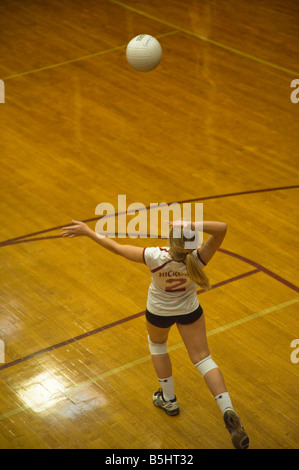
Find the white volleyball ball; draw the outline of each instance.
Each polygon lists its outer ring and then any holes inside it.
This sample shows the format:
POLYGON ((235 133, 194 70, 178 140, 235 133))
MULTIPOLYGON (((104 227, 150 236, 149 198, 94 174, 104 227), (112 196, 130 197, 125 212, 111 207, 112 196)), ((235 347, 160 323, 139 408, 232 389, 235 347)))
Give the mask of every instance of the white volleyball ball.
POLYGON ((142 72, 147 72, 152 70, 156 68, 159 64, 161 60, 162 56, 162 49, 159 41, 150 35, 143 34, 135 37, 128 43, 126 50, 126 55, 128 63, 136 70, 142 72))

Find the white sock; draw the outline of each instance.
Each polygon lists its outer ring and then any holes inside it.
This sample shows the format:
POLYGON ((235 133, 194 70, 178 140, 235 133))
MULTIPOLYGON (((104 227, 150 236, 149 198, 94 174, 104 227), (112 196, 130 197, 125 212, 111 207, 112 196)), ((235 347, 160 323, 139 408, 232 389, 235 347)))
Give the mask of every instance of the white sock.
POLYGON ((174 383, 172 375, 171 377, 162 379, 158 379, 161 385, 163 393, 163 397, 166 402, 175 398, 174 389, 174 383))
POLYGON ((225 393, 220 394, 215 397, 215 399, 223 415, 227 409, 235 410, 234 409, 228 392, 223 392, 225 393))

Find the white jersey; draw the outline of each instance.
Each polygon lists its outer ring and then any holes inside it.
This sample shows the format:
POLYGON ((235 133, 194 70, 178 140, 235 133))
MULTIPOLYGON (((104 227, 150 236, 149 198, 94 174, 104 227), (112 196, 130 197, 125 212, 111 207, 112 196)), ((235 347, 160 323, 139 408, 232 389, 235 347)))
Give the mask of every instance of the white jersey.
MULTIPOLYGON (((153 248, 145 248, 143 252, 144 261, 151 272, 151 283, 149 287, 147 302, 147 310, 151 313, 162 316, 179 315, 191 313, 198 308, 199 304, 197 296, 197 291, 198 285, 191 280, 187 273, 185 262, 175 262, 169 254, 169 247, 155 247, 153 248)), ((193 250, 192 254, 196 259, 203 269, 204 265, 200 258, 197 250, 193 250)))

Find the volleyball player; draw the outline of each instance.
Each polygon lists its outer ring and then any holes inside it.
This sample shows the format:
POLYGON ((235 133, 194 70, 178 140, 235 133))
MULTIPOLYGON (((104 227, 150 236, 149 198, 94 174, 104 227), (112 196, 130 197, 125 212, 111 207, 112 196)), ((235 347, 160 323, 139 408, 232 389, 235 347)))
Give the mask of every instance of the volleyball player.
POLYGON ((161 388, 153 394, 153 403, 171 416, 179 414, 179 408, 175 393, 171 361, 167 349, 167 343, 168 335, 172 325, 176 324, 194 366, 203 377, 211 393, 214 397, 222 413, 225 425, 230 434, 234 447, 245 450, 249 444, 249 439, 233 406, 221 372, 217 365, 211 357, 207 340, 204 314, 197 297, 197 285, 207 290, 211 287, 204 268, 212 258, 222 243, 227 231, 227 224, 210 220, 199 223, 180 221, 170 222, 169 247, 157 247, 143 248, 130 245, 123 245, 92 230, 83 222, 73 220, 73 225, 63 228, 62 236, 68 236, 72 237, 82 235, 87 236, 108 250, 131 261, 145 263, 151 272, 151 282, 148 293, 146 313, 146 323, 148 334, 149 349, 151 354, 153 363, 161 388), (202 245, 196 248, 187 248, 199 228, 209 234, 208 240, 202 245), (179 235, 174 233, 177 227, 181 228, 179 235))

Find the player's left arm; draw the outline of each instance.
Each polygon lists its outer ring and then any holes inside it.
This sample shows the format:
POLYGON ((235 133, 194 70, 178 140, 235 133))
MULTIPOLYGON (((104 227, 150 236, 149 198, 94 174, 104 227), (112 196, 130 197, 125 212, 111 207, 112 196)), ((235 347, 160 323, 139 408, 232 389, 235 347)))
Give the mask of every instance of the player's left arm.
POLYGON ((61 236, 66 237, 86 236, 88 237, 108 250, 129 260, 135 262, 144 263, 143 254, 143 248, 135 246, 129 245, 122 245, 111 239, 103 236, 95 232, 91 229, 83 222, 73 220, 73 225, 62 228, 63 232, 61 236))

